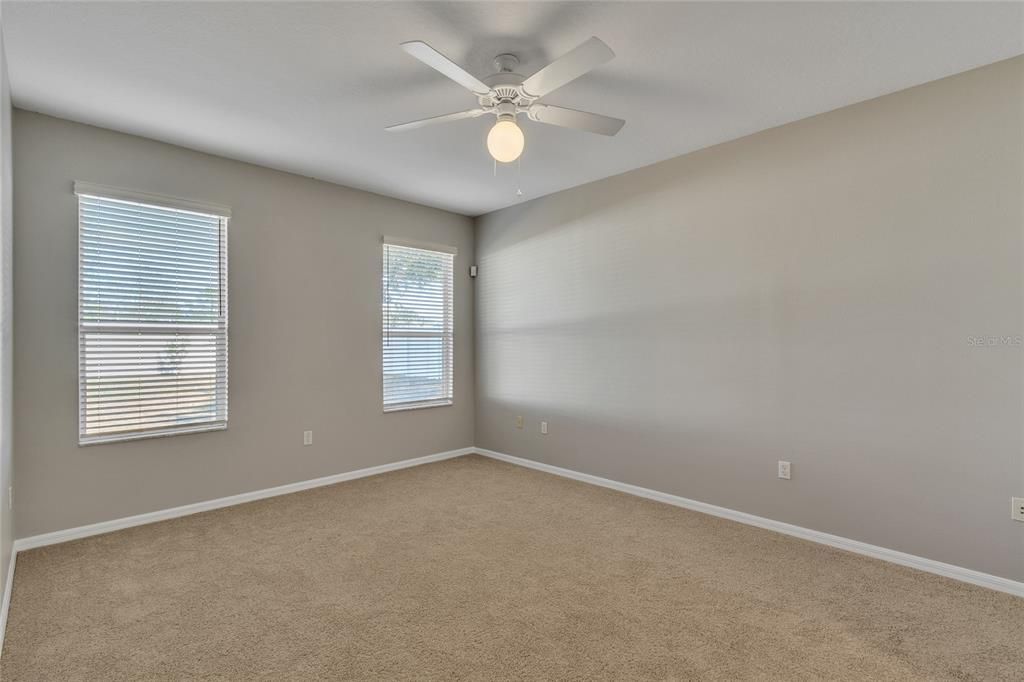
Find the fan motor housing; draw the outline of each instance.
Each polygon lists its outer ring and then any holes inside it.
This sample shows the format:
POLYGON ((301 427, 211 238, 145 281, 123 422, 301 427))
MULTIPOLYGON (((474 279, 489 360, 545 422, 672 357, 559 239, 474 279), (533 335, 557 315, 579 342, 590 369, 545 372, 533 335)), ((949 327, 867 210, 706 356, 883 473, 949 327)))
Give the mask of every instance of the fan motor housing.
POLYGON ((492 94, 478 96, 480 105, 484 107, 492 107, 502 103, 509 103, 522 107, 528 106, 534 99, 526 95, 522 89, 522 83, 525 79, 522 75, 505 71, 483 79, 485 83, 493 89, 492 94))

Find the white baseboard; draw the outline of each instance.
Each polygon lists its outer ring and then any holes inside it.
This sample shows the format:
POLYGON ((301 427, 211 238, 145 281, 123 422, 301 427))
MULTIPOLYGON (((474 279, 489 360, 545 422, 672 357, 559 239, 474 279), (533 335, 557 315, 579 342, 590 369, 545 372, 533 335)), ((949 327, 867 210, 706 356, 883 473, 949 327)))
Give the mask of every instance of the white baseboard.
POLYGON ((67 529, 14 540, 14 552, 51 545, 128 528, 277 496, 329 485, 452 458, 476 452, 475 448, 468 447, 328 476, 186 505, 67 529))
POLYGON ((866 543, 686 498, 567 469, 481 448, 475 448, 476 453, 498 460, 657 501, 762 528, 897 564, 1014 595, 1024 598, 1024 583, 866 543))
POLYGON ((3 646, 12 592, 14 573, 15 569, 17 552, 12 549, 9 564, 7 571, 4 591, 2 599, 0 602, 0 655, 2 655, 3 646))
POLYGON ((1024 583, 905 553, 673 495, 481 448, 469 447, 329 476, 123 518, 52 532, 15 540, 8 570, 8 576, 0 608, 0 654, 2 649, 10 604, 17 553, 31 549, 258 500, 301 491, 475 453, 506 462, 743 523, 845 550, 1018 596, 1024 598, 1024 583))

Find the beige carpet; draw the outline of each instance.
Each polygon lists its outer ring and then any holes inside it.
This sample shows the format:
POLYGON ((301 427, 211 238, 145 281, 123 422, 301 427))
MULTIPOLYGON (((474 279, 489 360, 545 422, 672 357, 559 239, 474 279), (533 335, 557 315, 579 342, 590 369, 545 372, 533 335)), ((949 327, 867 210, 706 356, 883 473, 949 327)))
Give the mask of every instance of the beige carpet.
POLYGON ((404 678, 541 679, 1024 679, 1024 600, 738 524, 478 457, 471 456, 27 552, 18 558, 6 644, 0 664, 3 680, 230 679, 400 679, 404 678))

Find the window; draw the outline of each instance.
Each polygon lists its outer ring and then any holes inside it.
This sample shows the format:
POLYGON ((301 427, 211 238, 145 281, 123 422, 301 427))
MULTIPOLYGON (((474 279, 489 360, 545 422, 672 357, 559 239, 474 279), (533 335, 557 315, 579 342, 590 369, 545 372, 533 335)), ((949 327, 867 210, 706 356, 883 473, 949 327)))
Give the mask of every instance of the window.
POLYGON ((450 247, 422 245, 386 238, 383 249, 383 408, 388 411, 453 404, 453 262, 456 251, 450 247))
POLYGON ((86 444, 225 428, 227 421, 227 209, 76 183, 79 206, 79 443, 86 444))

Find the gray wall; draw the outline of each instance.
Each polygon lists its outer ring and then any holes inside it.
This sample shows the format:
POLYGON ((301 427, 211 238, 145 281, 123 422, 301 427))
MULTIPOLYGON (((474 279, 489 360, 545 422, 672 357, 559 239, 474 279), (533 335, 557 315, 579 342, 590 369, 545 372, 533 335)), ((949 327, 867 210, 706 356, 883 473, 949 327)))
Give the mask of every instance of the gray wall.
POLYGON ((1019 58, 826 114, 484 216, 477 221, 477 445, 1016 579, 1024 579, 1024 526, 1009 519, 1009 497, 1024 494, 1022 447, 1022 247, 1024 160, 1024 58, 1019 58), (973 345, 978 336, 1017 336, 1009 345, 973 345), (793 480, 776 479, 776 461, 793 461, 793 480), (540 419, 550 420, 550 435, 539 435, 540 419), (515 429, 515 415, 526 416, 526 429, 515 429))
POLYGON ((13 540, 13 515, 10 509, 9 488, 12 484, 12 359, 13 337, 12 254, 13 220, 12 201, 12 172, 11 117, 12 113, 3 40, 0 33, 0 597, 5 593, 6 581, 12 577, 7 575, 13 540))
POLYGON ((473 445, 474 428, 472 290, 466 271, 473 252, 473 225, 469 218, 143 139, 15 109, 14 121, 15 191, 15 417, 16 537, 23 537, 473 445), (226 431, 79 448, 77 444, 77 206, 71 183, 80 180, 230 205, 234 211, 229 228, 230 420, 226 431), (381 413, 380 294, 381 234, 456 245, 455 406, 405 412, 381 413), (314 430, 314 446, 302 447, 302 430, 314 430))

